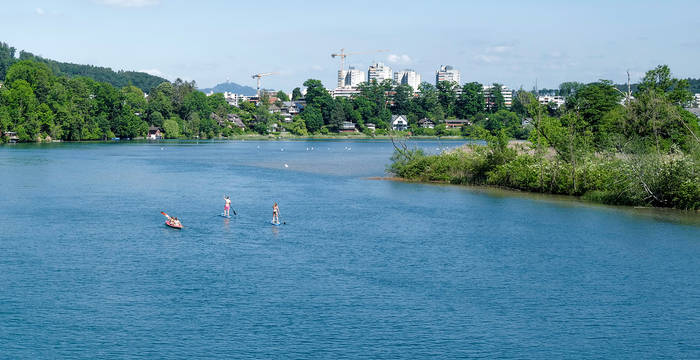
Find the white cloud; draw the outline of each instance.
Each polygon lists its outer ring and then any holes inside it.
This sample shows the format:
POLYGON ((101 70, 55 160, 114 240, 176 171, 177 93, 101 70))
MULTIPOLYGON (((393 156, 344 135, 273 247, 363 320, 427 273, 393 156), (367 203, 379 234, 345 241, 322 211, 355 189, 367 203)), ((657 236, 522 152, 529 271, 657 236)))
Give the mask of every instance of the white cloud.
POLYGON ((501 61, 501 57, 492 55, 480 54, 473 57, 479 62, 480 62, 488 64, 496 63, 501 61))
POLYGON ((40 16, 44 15, 45 13, 44 9, 40 8, 36 8, 35 11, 36 14, 40 16))
POLYGON ((387 57, 387 61, 391 63, 398 64, 407 64, 411 63, 412 60, 408 55, 404 54, 398 55, 400 54, 389 54, 387 57))
POLYGON ((161 0, 95 0, 98 2, 107 5, 122 7, 142 7, 154 5, 158 4, 161 0))

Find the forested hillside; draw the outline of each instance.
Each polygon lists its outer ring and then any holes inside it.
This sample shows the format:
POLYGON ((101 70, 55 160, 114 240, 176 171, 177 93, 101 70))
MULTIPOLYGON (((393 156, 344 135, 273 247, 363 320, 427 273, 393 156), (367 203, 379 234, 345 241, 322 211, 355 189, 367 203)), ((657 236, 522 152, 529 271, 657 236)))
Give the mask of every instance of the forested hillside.
POLYGON ((131 71, 115 71, 110 68, 88 65, 83 65, 64 62, 60 62, 44 58, 22 50, 19 55, 19 59, 15 59, 16 49, 5 43, 0 42, 0 81, 4 80, 8 68, 14 63, 20 60, 31 60, 47 64, 55 75, 65 75, 71 77, 84 76, 100 82, 106 82, 118 88, 131 85, 139 88, 146 93, 167 79, 141 72, 131 71))

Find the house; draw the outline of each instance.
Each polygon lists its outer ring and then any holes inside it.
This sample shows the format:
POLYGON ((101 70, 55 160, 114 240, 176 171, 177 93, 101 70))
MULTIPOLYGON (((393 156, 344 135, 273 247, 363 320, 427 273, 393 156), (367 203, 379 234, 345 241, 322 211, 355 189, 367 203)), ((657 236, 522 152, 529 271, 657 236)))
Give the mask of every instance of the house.
POLYGON ((268 109, 271 114, 272 112, 272 114, 281 112, 281 108, 275 104, 274 103, 270 105, 269 105, 268 109))
POLYGON ((300 113, 304 106, 297 102, 288 101, 282 103, 282 107, 280 109, 280 113, 282 116, 284 122, 292 122, 294 116, 300 113))
POLYGON ((159 140, 163 139, 163 134, 161 129, 154 126, 150 126, 148 132, 147 139, 150 140, 159 140))
POLYGON ((423 118, 418 121, 418 125, 423 128, 426 128, 433 129, 435 125, 435 123, 431 120, 427 118, 423 118))
POLYGON ((226 120, 214 113, 211 113, 210 117, 218 123, 222 127, 230 127, 233 125, 245 130, 245 126, 240 117, 236 114, 227 114, 226 120))
POLYGON ((376 125, 373 123, 366 123, 365 125, 367 129, 373 131, 373 133, 376 129, 376 125))
POLYGON ((465 125, 469 125, 471 124, 468 120, 460 119, 453 119, 449 120, 445 120, 446 129, 447 128, 460 128, 465 125))
POLYGON ((404 131, 408 129, 408 123, 407 119, 405 115, 392 115, 390 123, 390 128, 393 130, 400 131, 404 131))
POLYGON ((5 132, 4 135, 8 143, 17 143, 19 140, 19 138, 16 132, 5 132))
POLYGON ((356 132, 356 128, 354 123, 348 121, 344 121, 341 125, 339 129, 339 132, 345 132, 343 133, 352 132, 356 132))

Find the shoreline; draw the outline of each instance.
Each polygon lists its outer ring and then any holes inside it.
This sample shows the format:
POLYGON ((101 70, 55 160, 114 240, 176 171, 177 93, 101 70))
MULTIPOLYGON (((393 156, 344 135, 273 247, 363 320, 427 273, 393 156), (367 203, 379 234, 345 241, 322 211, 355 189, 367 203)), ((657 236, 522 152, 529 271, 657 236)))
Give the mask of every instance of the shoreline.
MULTIPOLYGON (((328 135, 302 136, 290 135, 235 135, 237 136, 210 138, 205 139, 191 138, 159 139, 155 140, 141 138, 125 140, 85 140, 65 141, 61 140, 6 143, 0 143, 0 145, 35 144, 83 143, 151 143, 174 142, 181 141, 185 142, 200 141, 241 141, 245 140, 262 141, 299 141, 308 140, 312 141, 333 140, 375 140, 388 141, 395 137, 384 135, 379 136, 341 135, 336 136, 328 135)), ((411 136, 409 137, 397 137, 401 139, 420 141, 424 140, 449 141, 484 141, 479 139, 475 139, 458 136, 446 136, 442 137, 434 136, 411 136)))
POLYGON ((365 180, 382 181, 453 187, 464 189, 474 192, 488 194, 492 196, 503 197, 516 197, 553 203, 573 205, 580 205, 598 208, 604 208, 661 219, 667 221, 672 221, 696 226, 700 226, 700 210, 687 210, 665 207, 614 205, 593 201, 579 196, 547 193, 533 192, 507 187, 492 185, 484 185, 454 184, 447 181, 424 181, 414 180, 393 176, 378 176, 376 177, 366 177, 365 180))

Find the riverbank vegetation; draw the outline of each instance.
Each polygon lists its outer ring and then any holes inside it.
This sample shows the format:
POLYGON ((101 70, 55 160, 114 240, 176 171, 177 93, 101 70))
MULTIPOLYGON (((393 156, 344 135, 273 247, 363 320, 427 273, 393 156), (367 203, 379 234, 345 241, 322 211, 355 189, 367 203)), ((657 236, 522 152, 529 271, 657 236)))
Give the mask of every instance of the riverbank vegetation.
POLYGON ((660 66, 648 72, 634 94, 623 94, 606 80, 581 86, 570 96, 558 114, 552 114, 547 107, 538 103, 532 95, 526 92, 518 92, 519 101, 523 104, 532 129, 527 142, 509 145, 510 134, 504 128, 487 130, 474 125, 470 130, 475 137, 488 139, 488 146, 473 145, 435 155, 427 155, 423 151, 409 148, 402 142, 398 143, 389 170, 401 178, 419 181, 436 181, 460 184, 484 184, 534 192, 572 195, 607 204, 666 207, 695 210, 700 209, 700 147, 698 118, 681 107, 691 99, 687 81, 672 78, 668 67, 660 66))

